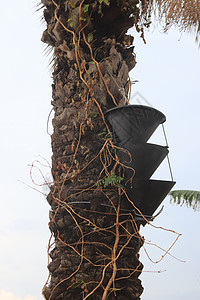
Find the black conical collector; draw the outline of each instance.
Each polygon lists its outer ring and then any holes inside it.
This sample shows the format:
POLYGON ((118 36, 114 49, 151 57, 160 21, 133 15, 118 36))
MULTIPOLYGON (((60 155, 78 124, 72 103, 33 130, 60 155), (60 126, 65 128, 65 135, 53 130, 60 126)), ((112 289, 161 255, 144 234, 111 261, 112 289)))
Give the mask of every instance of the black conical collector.
MULTIPOLYGON (((142 180, 134 178, 133 177, 132 188, 130 183, 127 183, 125 187, 126 192, 129 198, 134 204, 142 213, 143 215, 152 216, 153 214, 170 191, 175 184, 176 183, 172 181, 150 180, 142 180)), ((127 201, 125 194, 124 197, 124 207, 131 210, 133 207, 128 200, 127 201)), ((138 213, 137 209, 135 211, 138 213)))
POLYGON ((126 147, 126 151, 122 150, 122 149, 117 151, 117 154, 122 164, 128 168, 125 168, 126 177, 129 179, 134 173, 134 179, 137 178, 141 178, 146 179, 150 178, 161 163, 167 155, 169 151, 167 146, 162 146, 153 144, 149 144, 148 143, 144 144, 130 144, 126 147))
POLYGON ((112 129, 113 136, 116 140, 116 144, 120 143, 121 147, 126 148, 126 144, 133 143, 133 144, 138 143, 144 143, 148 141, 148 140, 159 125, 166 121, 166 116, 159 111, 151 107, 140 105, 129 105, 123 106, 118 107, 108 110, 105 114, 106 118, 111 126, 111 131, 112 129))

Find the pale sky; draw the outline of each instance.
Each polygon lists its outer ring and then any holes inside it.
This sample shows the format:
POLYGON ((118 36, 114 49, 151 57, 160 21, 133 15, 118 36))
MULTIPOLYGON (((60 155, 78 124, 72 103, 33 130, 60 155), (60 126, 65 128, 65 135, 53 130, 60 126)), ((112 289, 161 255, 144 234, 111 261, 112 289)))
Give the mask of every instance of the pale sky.
MULTIPOLYGON (((31 182, 29 173, 31 164, 35 160, 43 161, 42 157, 51 162, 50 138, 46 131, 46 126, 48 115, 51 109, 51 77, 48 65, 48 59, 43 52, 45 47, 40 41, 44 26, 40 23, 41 12, 35 13, 35 7, 36 1, 30 0, 13 1, 2 2, 1 9, 2 13, 0 21, 1 35, 1 115, 0 122, 1 126, 0 185, 0 199, 1 203, 0 218, 0 300, 42 300, 41 289, 47 278, 47 246, 50 235, 48 228, 48 215, 49 207, 44 197, 38 192, 23 184, 23 182, 37 189, 31 182)), ((199 124, 200 94, 199 80, 200 60, 200 51, 192 35, 182 34, 172 29, 166 36, 153 29, 146 35, 147 45, 144 45, 141 39, 135 37, 135 51, 137 55, 137 65, 130 75, 132 80, 140 80, 137 84, 133 86, 133 94, 139 92, 156 108, 164 113, 167 119, 165 126, 170 150, 170 159, 176 184, 175 189, 200 189, 199 178, 200 156, 199 124)), ((195 212, 191 209, 172 206, 166 197, 164 211, 152 224, 166 228, 172 229, 182 235, 171 251, 171 254, 187 262, 183 263, 167 255, 161 263, 155 264, 151 263, 142 249, 141 254, 141 260, 145 266, 141 278, 145 291, 142 296, 141 300, 178 300, 199 299, 200 289, 200 240, 199 236, 200 212, 195 212)), ((157 244, 167 250, 177 235, 147 225, 141 232, 147 240, 157 244)), ((171 180, 167 163, 163 163, 154 178, 171 180)), ((159 260, 163 253, 152 246, 145 246, 152 259, 159 260)), ((152 141, 156 143, 164 144, 162 132, 159 128, 152 141)), ((41 167, 44 174, 48 176, 49 168, 41 167)), ((43 180, 34 172, 34 176, 40 184, 43 180)))

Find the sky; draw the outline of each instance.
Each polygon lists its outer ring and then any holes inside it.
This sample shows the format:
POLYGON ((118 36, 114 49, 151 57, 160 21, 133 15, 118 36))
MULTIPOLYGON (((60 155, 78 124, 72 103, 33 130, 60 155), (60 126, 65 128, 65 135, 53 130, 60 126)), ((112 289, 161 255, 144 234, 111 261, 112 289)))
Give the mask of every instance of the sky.
MULTIPOLYGON (((51 162, 51 154, 50 137, 47 132, 47 121, 51 106, 51 86, 52 82, 50 69, 48 65, 50 59, 45 56, 45 47, 40 41, 44 25, 40 20, 42 12, 36 12, 36 0, 26 0, 16 1, 12 0, 1 4, 2 14, 0 20, 2 46, 1 47, 1 110, 0 187, 0 300, 42 300, 41 290, 48 276, 47 267, 47 247, 50 234, 48 227, 48 219, 49 207, 44 196, 38 191, 43 191, 39 186, 34 185, 30 177, 30 167, 33 163, 41 169, 43 174, 48 178, 50 171, 46 161, 51 162)), ((132 103, 143 101, 141 95, 157 109, 163 112, 167 119, 165 126, 170 152, 170 160, 177 189, 200 189, 199 178, 200 156, 199 124, 200 94, 199 80, 200 60, 200 50, 195 42, 195 35, 183 34, 173 29, 167 34, 163 34, 157 29, 152 28, 146 35, 147 45, 135 34, 135 50, 137 57, 137 64, 130 74, 132 80, 139 80, 137 84, 133 85, 132 98, 132 103)), ((192 209, 171 205, 168 196, 164 202, 164 210, 161 215, 156 218, 152 225, 169 229, 182 234, 170 252, 175 258, 168 255, 159 263, 152 263, 142 249, 140 259, 144 265, 144 271, 140 278, 145 289, 141 300, 178 300, 199 299, 200 287, 200 262, 199 257, 200 249, 199 228, 200 212, 194 212, 192 209)), ((177 234, 148 225, 140 231, 146 240, 166 249, 176 240, 177 234)), ((170 180, 169 168, 165 160, 153 178, 170 180)), ((152 260, 158 261, 164 253, 154 246, 144 245, 152 260)), ((165 144, 161 128, 158 128, 151 141, 157 144, 165 144)), ((32 175, 38 185, 44 181, 35 168, 32 175)))

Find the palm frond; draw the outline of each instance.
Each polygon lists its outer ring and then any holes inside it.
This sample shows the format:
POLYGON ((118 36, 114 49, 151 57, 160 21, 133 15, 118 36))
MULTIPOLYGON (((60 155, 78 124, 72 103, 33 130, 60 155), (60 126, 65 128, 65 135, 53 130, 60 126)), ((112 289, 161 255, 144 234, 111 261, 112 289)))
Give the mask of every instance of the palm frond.
POLYGON ((192 31, 196 32, 196 41, 200 36, 200 0, 141 0, 140 5, 140 9, 142 24, 143 22, 144 26, 146 21, 147 25, 153 15, 155 15, 159 22, 164 22, 164 30, 168 30, 171 26, 175 25, 177 27, 182 31, 186 31, 190 32, 192 31))
POLYGON ((172 202, 170 203, 174 203, 181 206, 185 205, 192 208, 196 211, 196 210, 200 210, 200 191, 186 190, 173 190, 175 191, 171 191, 169 194, 171 197, 170 201, 172 202))

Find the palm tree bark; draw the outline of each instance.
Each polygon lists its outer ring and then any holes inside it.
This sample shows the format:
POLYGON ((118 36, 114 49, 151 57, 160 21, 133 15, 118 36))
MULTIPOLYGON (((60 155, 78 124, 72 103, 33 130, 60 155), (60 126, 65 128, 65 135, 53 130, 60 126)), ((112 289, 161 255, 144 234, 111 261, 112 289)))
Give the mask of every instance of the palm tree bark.
POLYGON ((127 103, 127 95, 130 87, 129 72, 135 65, 135 56, 131 45, 132 37, 124 33, 137 22, 138 15, 137 0, 123 1, 64 1, 42 0, 44 7, 44 17, 48 27, 43 34, 42 41, 54 49, 54 60, 52 104, 54 109, 52 144, 52 173, 54 181, 47 199, 51 207, 49 227, 54 240, 49 250, 51 261, 48 266, 50 277, 43 290, 44 297, 49 300, 110 299, 127 299, 139 300, 143 289, 138 278, 142 269, 138 253, 143 242, 139 234, 139 226, 130 215, 121 215, 121 209, 127 205, 121 197, 121 188, 115 184, 109 186, 97 185, 101 178, 105 178, 113 169, 118 176, 120 169, 115 152, 115 147, 109 134, 109 129, 105 121, 104 114, 108 109, 127 103))

